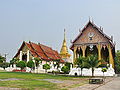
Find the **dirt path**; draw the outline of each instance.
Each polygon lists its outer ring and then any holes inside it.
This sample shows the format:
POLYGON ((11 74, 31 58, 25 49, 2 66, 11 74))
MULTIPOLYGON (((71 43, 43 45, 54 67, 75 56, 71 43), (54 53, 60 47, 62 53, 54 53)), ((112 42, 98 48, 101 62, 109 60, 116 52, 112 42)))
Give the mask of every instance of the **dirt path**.
MULTIPOLYGON (((92 84, 86 83, 88 84, 84 84, 84 85, 73 88, 68 89, 70 90, 97 90, 97 88, 98 88, 104 85, 105 84, 92 84)), ((110 77, 106 78, 106 79, 105 83, 107 83, 113 80, 115 78, 110 77)), ((98 90, 102 90, 104 89, 100 89, 98 90)), ((108 88, 107 90, 109 90, 108 88)), ((106 90, 106 89, 105 88, 105 90, 106 90)), ((119 90, 120 90, 120 89, 119 88, 119 90)))
POLYGON ((120 90, 120 77, 115 77, 117 78, 113 78, 115 79, 111 81, 102 86, 95 89, 96 90, 107 90, 105 89, 110 90, 120 90))
POLYGON ((0 87, 0 90, 23 90, 19 88, 12 88, 4 87, 0 87))

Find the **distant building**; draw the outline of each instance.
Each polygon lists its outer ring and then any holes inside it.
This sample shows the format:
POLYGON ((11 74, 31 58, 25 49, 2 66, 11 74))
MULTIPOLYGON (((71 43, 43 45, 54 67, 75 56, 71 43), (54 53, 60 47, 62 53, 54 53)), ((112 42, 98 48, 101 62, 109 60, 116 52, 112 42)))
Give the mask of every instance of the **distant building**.
POLYGON ((68 52, 68 50, 66 41, 65 28, 64 31, 64 38, 63 42, 60 53, 61 58, 66 62, 71 62, 70 56, 71 56, 68 52))
MULTIPOLYGON (((104 73, 105 76, 114 76, 115 73, 114 70, 115 69, 114 66, 115 48, 115 44, 113 42, 113 37, 110 37, 108 36, 104 33, 102 28, 97 27, 94 23, 89 20, 89 21, 80 32, 78 36, 76 37, 72 43, 72 44, 70 48, 73 52, 73 63, 74 63, 76 59, 80 57, 80 56, 87 57, 91 55, 96 55, 98 56, 98 60, 104 60, 105 62, 104 64, 110 65, 110 67, 108 67, 107 72, 104 73)), ((89 69, 83 68, 83 69, 81 74, 81 70, 80 68, 76 68, 75 64, 74 66, 75 67, 71 69, 69 75, 80 75, 82 74, 84 76, 91 76, 92 74, 91 68, 89 69)), ((95 68, 94 73, 95 76, 103 76, 102 68, 95 68)))
MULTIPOLYGON (((60 68, 59 66, 60 69, 64 64, 64 60, 62 60, 58 52, 49 47, 42 44, 39 44, 38 42, 38 44, 31 42, 28 43, 24 41, 23 42, 21 46, 14 57, 14 58, 18 58, 21 62, 22 60, 28 62, 29 60, 33 60, 35 63, 35 60, 33 59, 38 58, 42 61, 41 62, 37 68, 34 68, 36 69, 32 71, 35 73, 45 73, 45 70, 43 69, 43 65, 47 63, 48 64, 49 64, 51 68, 47 71, 51 71, 50 72, 58 70, 57 66, 55 65, 59 64, 60 68)), ((28 72, 31 70, 28 68, 26 68, 26 71, 28 72)), ((12 70, 16 69, 16 65, 15 67, 10 70, 12 70)))
POLYGON ((95 54, 98 55, 98 59, 101 60, 105 60, 106 63, 112 65, 113 69, 114 68, 114 64, 115 50, 115 44, 113 42, 113 38, 112 36, 110 37, 106 35, 103 31, 103 28, 100 27, 100 28, 95 25, 94 23, 89 20, 89 21, 85 26, 80 32, 79 35, 75 38, 73 42, 72 41, 71 49, 73 52, 73 62, 75 62, 75 59, 79 57, 80 56, 86 57, 93 54, 94 56, 95 54))
POLYGON ((57 61, 55 60, 60 60, 61 63, 64 62, 61 58, 57 51, 56 51, 49 47, 38 43, 38 44, 31 42, 28 43, 24 41, 23 42, 20 48, 14 57, 15 58, 19 58, 19 60, 22 60, 28 62, 28 61, 33 59, 37 57, 38 58, 40 58, 43 62, 47 63, 45 62, 57 61))

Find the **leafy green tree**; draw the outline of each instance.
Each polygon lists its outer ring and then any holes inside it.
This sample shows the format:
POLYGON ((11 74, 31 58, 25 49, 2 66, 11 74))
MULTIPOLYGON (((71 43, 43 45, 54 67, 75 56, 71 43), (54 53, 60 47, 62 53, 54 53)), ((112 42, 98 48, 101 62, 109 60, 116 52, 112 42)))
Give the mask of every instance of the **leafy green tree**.
POLYGON ((72 63, 67 62, 66 61, 65 66, 68 66, 69 69, 69 71, 72 63))
POLYGON ((44 68, 46 73, 49 68, 50 70, 50 65, 48 64, 44 64, 43 66, 43 70, 44 68))
POLYGON ((120 50, 117 50, 115 60, 115 71, 116 73, 120 73, 120 50))
POLYGON ((12 65, 13 67, 13 65, 18 63, 19 61, 20 60, 16 58, 12 58, 14 59, 10 60, 10 65, 12 65))
POLYGON ((68 66, 64 66, 61 68, 61 72, 62 70, 65 74, 69 73, 69 67, 68 66))
POLYGON ((107 68, 102 68, 103 75, 104 77, 104 72, 107 72, 107 68))
POLYGON ((42 60, 39 58, 34 58, 36 67, 38 67, 42 60))
POLYGON ((31 68, 31 70, 35 67, 35 63, 31 60, 27 62, 27 67, 31 68))
POLYGON ((26 66, 26 62, 24 61, 19 61, 16 65, 16 66, 21 68, 21 72, 26 66))
POLYGON ((81 67, 81 77, 82 75, 82 71, 84 67, 84 63, 86 59, 85 57, 80 56, 80 57, 76 59, 75 63, 80 69, 81 67))
POLYGON ((0 63, 3 63, 5 61, 5 57, 0 56, 0 63))
POLYGON ((104 72, 107 72, 107 68, 102 68, 103 75, 104 79, 104 83, 105 83, 105 79, 104 72))
POLYGON ((85 61, 85 65, 87 68, 91 68, 92 70, 92 76, 94 76, 94 69, 100 65, 98 64, 102 61, 100 59, 99 61, 97 55, 91 55, 90 57, 89 55, 85 61))
POLYGON ((5 67, 6 68, 10 66, 10 63, 6 62, 2 63, 0 65, 3 69, 4 68, 5 71, 5 67))

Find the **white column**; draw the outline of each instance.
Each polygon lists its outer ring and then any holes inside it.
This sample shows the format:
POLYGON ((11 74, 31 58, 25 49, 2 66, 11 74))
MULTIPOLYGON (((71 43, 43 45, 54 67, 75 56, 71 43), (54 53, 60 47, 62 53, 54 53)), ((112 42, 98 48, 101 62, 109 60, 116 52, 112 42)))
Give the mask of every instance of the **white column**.
POLYGON ((30 54, 28 49, 27 54, 27 62, 28 62, 30 58, 30 54))
POLYGON ((22 51, 20 51, 20 57, 19 58, 21 62, 22 60, 22 51))

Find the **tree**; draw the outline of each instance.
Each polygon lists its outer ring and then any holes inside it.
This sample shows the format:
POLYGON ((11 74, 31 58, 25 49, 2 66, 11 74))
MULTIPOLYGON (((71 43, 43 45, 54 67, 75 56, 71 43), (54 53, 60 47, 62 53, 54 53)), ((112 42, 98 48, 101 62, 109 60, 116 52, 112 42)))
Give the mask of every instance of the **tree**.
POLYGON ((94 76, 94 69, 100 65, 98 64, 102 61, 100 59, 99 61, 97 55, 91 55, 90 57, 89 55, 85 61, 85 65, 87 68, 91 68, 92 70, 92 76, 94 76))
POLYGON ((16 65, 16 66, 21 68, 21 72, 26 66, 26 65, 25 61, 19 61, 16 65))
POLYGON ((10 66, 10 63, 6 62, 5 61, 2 65, 2 69, 3 67, 5 71, 5 67, 6 68, 10 66))
POLYGON ((114 59, 115 63, 115 72, 119 74, 120 72, 120 50, 117 50, 115 60, 114 59))
POLYGON ((0 67, 4 68, 4 69, 8 67, 9 67, 9 63, 7 63, 5 57, 1 56, 0 57, 0 67))
POLYGON ((105 79, 104 72, 107 72, 107 68, 102 68, 103 75, 104 79, 104 83, 105 83, 105 79))
POLYGON ((107 72, 107 68, 102 68, 103 75, 104 77, 104 72, 107 72))
POLYGON ((42 60, 39 58, 34 58, 36 67, 38 67, 42 60))
POLYGON ((27 67, 31 68, 31 70, 35 67, 35 63, 31 60, 27 62, 27 67))
POLYGON ((84 67, 84 63, 86 59, 85 57, 80 56, 80 57, 76 59, 75 63, 80 69, 81 67, 81 77, 82 75, 82 71, 84 67))
POLYGON ((65 66, 68 66, 69 69, 69 71, 72 63, 67 62, 66 61, 65 66))
POLYGON ((68 66, 64 66, 61 68, 61 72, 62 70, 66 75, 69 71, 69 67, 68 66))
POLYGON ((0 63, 3 63, 5 61, 5 57, 0 56, 0 63))
POLYGON ((20 60, 16 58, 12 58, 14 59, 10 60, 10 65, 12 65, 13 67, 13 65, 18 63, 19 61, 20 60))
POLYGON ((43 66, 43 70, 44 68, 46 73, 49 68, 50 70, 50 65, 48 64, 44 64, 43 66))

